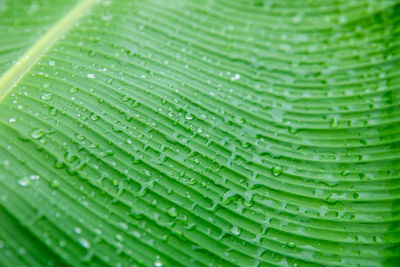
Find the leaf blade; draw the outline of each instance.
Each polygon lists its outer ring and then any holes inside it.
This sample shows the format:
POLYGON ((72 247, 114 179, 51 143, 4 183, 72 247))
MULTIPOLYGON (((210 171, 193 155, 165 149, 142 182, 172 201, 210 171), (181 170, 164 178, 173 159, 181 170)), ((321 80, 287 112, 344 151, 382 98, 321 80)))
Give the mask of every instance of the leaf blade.
MULTIPOLYGON (((397 97, 392 86, 385 85, 386 77, 375 78, 376 72, 364 59, 355 62, 350 55, 338 53, 352 47, 353 24, 332 22, 318 25, 327 32, 308 33, 318 46, 316 54, 304 59, 309 43, 300 43, 293 54, 289 54, 293 41, 277 40, 262 33, 265 25, 274 30, 276 7, 272 8, 231 3, 223 8, 228 16, 215 13, 202 1, 187 3, 183 1, 150 1, 137 3, 119 2, 97 6, 45 53, 0 105, 1 154, 3 162, 0 178, 3 190, 1 196, 15 195, 14 199, 4 201, 5 208, 22 222, 31 214, 38 214, 26 226, 38 238, 48 231, 49 246, 66 262, 75 265, 89 261, 105 266, 113 263, 155 265, 160 261, 167 266, 217 265, 232 266, 305 264, 310 265, 351 265, 358 264, 381 265, 387 260, 396 261, 399 240, 396 224, 400 218, 394 211, 399 195, 396 162, 397 122, 390 106, 397 97), (355 74, 342 67, 325 70, 318 56, 335 66, 340 63, 356 66, 355 74), (336 41, 344 43, 327 50, 322 43, 331 39, 331 30, 339 34, 336 41), (291 59, 301 61, 306 72, 298 72, 291 59), (369 83, 374 89, 365 92, 361 82, 369 83), (368 106, 372 97, 376 97, 376 109, 368 106), (364 71, 372 78, 357 77, 364 71), (59 240, 64 240, 68 246, 63 249, 59 240), (268 23, 259 23, 260 16, 268 23), (207 19, 213 22, 202 26, 207 19), (385 128, 386 123, 396 129, 385 128), (264 49, 262 42, 270 43, 264 49)), ((369 23, 376 18, 360 5, 360 10, 377 38, 386 38, 384 22, 369 23)), ((389 24, 397 18, 392 14, 399 8, 383 5, 377 9, 389 24)), ((284 25, 272 33, 275 37, 283 32, 293 38, 298 34, 284 25)), ((398 66, 389 60, 387 71, 387 77, 395 76, 398 66)), ((333 4, 328 10, 340 22, 342 16, 333 4)), ((306 32, 312 28, 310 21, 297 29, 306 32)), ((355 35, 356 43, 362 45, 364 39, 355 35)), ((213 8, 222 8, 220 3, 213 3, 213 8)), ((385 58, 375 65, 386 63, 385 58)), ((295 13, 286 6, 287 12, 295 13)))

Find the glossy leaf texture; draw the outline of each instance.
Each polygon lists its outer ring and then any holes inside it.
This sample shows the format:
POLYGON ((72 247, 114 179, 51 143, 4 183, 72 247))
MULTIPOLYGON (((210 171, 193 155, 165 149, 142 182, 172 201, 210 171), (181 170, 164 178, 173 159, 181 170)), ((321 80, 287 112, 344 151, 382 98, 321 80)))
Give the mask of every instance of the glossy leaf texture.
POLYGON ((256 0, 181 0, 27 1, 0 1, 0 95, 4 95, 0 102, 0 266, 400 266, 400 143, 399 102, 400 2, 385 0, 268 1, 256 0))

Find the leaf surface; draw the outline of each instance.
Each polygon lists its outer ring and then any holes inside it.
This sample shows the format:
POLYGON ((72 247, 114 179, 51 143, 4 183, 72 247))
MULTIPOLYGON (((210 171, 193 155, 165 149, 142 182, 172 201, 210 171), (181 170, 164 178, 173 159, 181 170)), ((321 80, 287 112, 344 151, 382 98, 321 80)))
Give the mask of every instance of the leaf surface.
POLYGON ((400 6, 397 1, 263 1, 195 0, 95 1, 0 1, 0 57, 0 265, 11 266, 365 266, 396 266, 400 260, 399 199, 400 195, 399 148, 399 23, 400 6))

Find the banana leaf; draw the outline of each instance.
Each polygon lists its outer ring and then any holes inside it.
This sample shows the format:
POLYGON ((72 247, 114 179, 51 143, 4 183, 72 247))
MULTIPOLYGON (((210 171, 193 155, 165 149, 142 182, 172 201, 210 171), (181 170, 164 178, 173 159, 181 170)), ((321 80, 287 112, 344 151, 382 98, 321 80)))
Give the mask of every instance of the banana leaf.
POLYGON ((244 266, 400 266, 400 1, 394 0, 286 0, 81 0, 0 0, 0 266, 244 266))

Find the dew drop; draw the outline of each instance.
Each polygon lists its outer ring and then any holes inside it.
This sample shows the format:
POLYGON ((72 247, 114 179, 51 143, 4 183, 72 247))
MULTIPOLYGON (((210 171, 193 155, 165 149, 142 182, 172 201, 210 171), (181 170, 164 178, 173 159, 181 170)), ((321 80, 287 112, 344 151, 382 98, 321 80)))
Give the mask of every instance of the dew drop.
POLYGON ((68 91, 73 94, 79 91, 79 88, 77 87, 73 87, 68 91))
POLYGON ((55 116, 57 115, 58 111, 56 108, 52 107, 50 108, 49 109, 49 115, 54 117, 55 116))
POLYGON ((91 248, 90 247, 90 244, 87 240, 83 238, 79 238, 79 242, 81 245, 83 247, 87 249, 91 248))
POLYGON ((239 80, 241 76, 239 75, 241 74, 235 74, 232 78, 231 76, 231 81, 235 81, 239 80))
POLYGON ((273 166, 271 170, 273 175, 276 176, 278 176, 282 174, 283 170, 282 168, 278 166, 273 166))
POLYGON ((42 100, 47 101, 51 100, 53 97, 54 96, 50 93, 46 93, 42 95, 41 98, 42 100))
POLYGON ((51 187, 57 189, 55 188, 59 188, 60 185, 58 180, 52 180, 50 183, 50 185, 51 187))
POLYGON ((189 113, 185 116, 185 119, 190 121, 191 120, 193 119, 193 115, 189 113))
POLYGON ((65 165, 65 163, 61 160, 56 160, 56 161, 53 166, 55 169, 62 169, 65 165))
POLYGON ((99 152, 99 155, 103 157, 110 156, 114 155, 114 152, 111 150, 106 150, 99 152))
POLYGON ((23 179, 18 180, 18 185, 23 186, 21 187, 26 187, 30 185, 31 184, 31 180, 30 179, 25 177, 26 178, 21 178, 23 179))
POLYGON ((33 131, 30 134, 33 139, 37 139, 41 138, 46 135, 46 132, 42 129, 37 129, 33 131))
POLYGON ((39 175, 31 175, 30 174, 29 179, 33 181, 37 181, 41 178, 40 177, 39 175))
POLYGON ((295 248, 296 246, 297 245, 293 242, 288 242, 287 245, 289 248, 295 248))
POLYGON ((125 102, 129 101, 131 98, 129 96, 125 95, 124 94, 121 98, 122 101, 125 102))
POLYGON ((332 128, 336 128, 338 126, 338 122, 337 118, 332 118, 330 122, 330 127, 332 128))
POLYGON ((76 227, 75 226, 74 231, 76 234, 81 234, 82 233, 82 229, 80 227, 76 227))
POLYGON ((222 200, 221 200, 223 204, 228 204, 232 201, 237 197, 237 195, 234 191, 230 190, 229 190, 225 192, 222 197, 222 200))
POLYGON ((174 207, 172 207, 168 209, 167 212, 167 213, 169 216, 174 218, 177 217, 178 213, 176 208, 174 207))
POLYGON ((94 121, 96 121, 100 119, 100 116, 94 113, 93 113, 90 115, 90 119, 94 121))
POLYGON ((95 75, 90 73, 91 74, 87 74, 87 77, 90 79, 95 79, 96 78, 95 75))
POLYGON ((154 263, 154 267, 163 267, 163 265, 159 257, 157 255, 156 261, 154 263))
POLYGON ((340 16, 339 19, 339 23, 343 24, 347 22, 347 17, 345 16, 340 16))
POLYGON ((239 227, 235 225, 233 225, 230 229, 231 233, 237 236, 240 235, 241 231, 239 227))
POLYGON ((243 117, 239 116, 235 116, 235 118, 234 118, 237 123, 241 124, 245 124, 246 123, 246 119, 243 117))
POLYGON ((60 248, 64 248, 66 245, 67 244, 65 240, 64 239, 60 239, 58 243, 58 245, 60 248))
POLYGON ((132 105, 133 108, 136 108, 140 106, 140 102, 135 101, 132 105))
POLYGON ((342 176, 346 176, 350 174, 350 170, 343 170, 341 173, 342 176))
POLYGON ((122 235, 120 234, 116 234, 115 239, 120 242, 124 242, 122 241, 124 240, 122 235))
POLYGON ((296 22, 296 24, 301 22, 302 18, 300 15, 298 15, 294 17, 293 16, 292 20, 295 24, 296 22))

